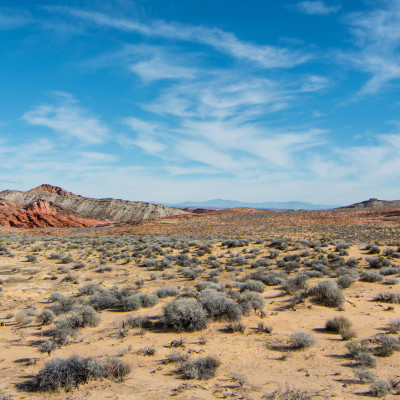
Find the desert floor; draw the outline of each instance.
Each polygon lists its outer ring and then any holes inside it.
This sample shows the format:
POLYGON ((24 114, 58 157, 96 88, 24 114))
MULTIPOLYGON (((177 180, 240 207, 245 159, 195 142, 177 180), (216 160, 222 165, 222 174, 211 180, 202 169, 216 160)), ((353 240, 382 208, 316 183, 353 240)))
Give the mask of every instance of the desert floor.
POLYGON ((259 399, 277 389, 289 387, 314 398, 358 399, 370 396, 370 382, 362 381, 357 373, 360 369, 393 384, 387 399, 396 398, 396 380, 399 376, 400 355, 396 332, 386 330, 391 322, 399 318, 398 298, 391 296, 390 303, 373 300, 382 293, 399 293, 396 276, 400 275, 400 253, 397 245, 390 240, 375 247, 338 241, 330 241, 259 238, 223 239, 199 239, 181 236, 154 237, 129 235, 97 237, 50 237, 3 234, 0 238, 0 274, 2 293, 0 300, 0 360, 2 393, 12 395, 14 399, 109 399, 206 399, 210 398, 259 399), (245 312, 240 321, 214 320, 210 317, 206 328, 191 333, 153 323, 161 318, 165 306, 177 297, 201 300, 201 291, 208 287, 240 304, 245 288, 257 279, 257 291, 266 304, 245 312), (93 380, 67 392, 61 388, 54 392, 32 390, 29 384, 52 357, 68 357, 75 354, 100 360, 113 355, 131 366, 131 372, 121 381, 106 379, 93 380), (54 291, 66 296, 74 307, 82 303, 94 305, 101 319, 99 326, 79 328, 49 355, 38 350, 41 343, 48 341, 58 322, 75 311, 60 312, 50 325, 41 325, 37 318, 44 309, 56 309, 54 291), (156 299, 157 304, 128 311, 117 305, 103 309, 92 298, 93 294, 79 294, 81 288, 93 283, 104 292, 136 293, 153 294, 162 287, 175 287, 175 296, 156 299), (179 363, 171 362, 171 352, 178 352, 191 359, 212 355, 219 359, 220 365, 211 379, 185 379, 178 373, 179 363), (345 301, 337 306, 323 304, 314 297, 312 289, 326 279, 336 282, 340 276, 348 277, 353 284, 343 290, 345 301), (352 323, 350 339, 325 329, 326 320, 343 316, 352 323), (359 343, 365 339, 366 351, 374 360, 369 364, 351 357, 345 345, 351 342, 359 343), (315 344, 301 349, 294 349, 289 336, 299 329, 315 336, 315 344), (393 338, 389 356, 382 356, 382 335, 393 338), (142 315, 149 324, 129 325, 128 318, 142 315), (289 286, 290 277, 308 274, 306 282, 289 286), (375 274, 374 282, 366 282, 365 271, 375 274))

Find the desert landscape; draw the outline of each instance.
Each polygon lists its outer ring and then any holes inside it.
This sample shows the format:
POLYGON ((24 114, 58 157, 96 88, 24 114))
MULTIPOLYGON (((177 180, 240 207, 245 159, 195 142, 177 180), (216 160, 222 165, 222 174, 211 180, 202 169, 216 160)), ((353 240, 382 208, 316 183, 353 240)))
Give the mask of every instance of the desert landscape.
POLYGON ((61 399, 164 399, 173 397, 179 399, 355 399, 373 397, 395 398, 400 391, 399 361, 400 357, 399 281, 400 271, 399 222, 400 208, 397 202, 384 202, 374 199, 339 209, 319 211, 280 211, 245 209, 211 210, 171 210, 157 206, 168 214, 147 219, 147 204, 143 202, 135 220, 131 217, 137 203, 124 204, 124 213, 132 220, 122 221, 120 211, 112 221, 109 213, 83 214, 60 204, 81 197, 51 185, 44 185, 30 192, 10 195, 11 191, 1 192, 0 280, 1 296, 0 310, 2 399, 42 398, 61 399))

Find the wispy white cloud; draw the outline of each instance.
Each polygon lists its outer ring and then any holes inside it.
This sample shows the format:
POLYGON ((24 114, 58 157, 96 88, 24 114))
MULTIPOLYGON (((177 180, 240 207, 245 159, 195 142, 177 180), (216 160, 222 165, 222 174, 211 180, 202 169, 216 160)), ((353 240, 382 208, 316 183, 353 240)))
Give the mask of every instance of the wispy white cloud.
POLYGON ((178 65, 168 60, 163 59, 160 57, 154 57, 150 59, 145 61, 141 61, 131 65, 130 70, 140 76, 144 81, 149 82, 158 80, 171 79, 193 79, 197 73, 197 72, 194 68, 178 65))
POLYGON ((0 11, 0 30, 6 30, 17 29, 32 23, 35 21, 28 13, 23 11, 17 12, 13 10, 1 8, 0 11))
POLYGON ((371 75, 371 77, 361 90, 359 95, 373 94, 378 92, 388 85, 392 82, 400 79, 400 32, 399 28, 400 24, 400 3, 397 1, 382 1, 383 7, 363 12, 354 13, 347 17, 347 21, 350 27, 355 43, 359 48, 359 50, 343 56, 357 68, 371 75))
POLYGON ((108 138, 108 129, 106 125, 100 121, 100 119, 94 116, 87 110, 80 106, 72 96, 66 93, 55 93, 56 100, 56 104, 44 104, 34 107, 23 115, 21 118, 30 124, 49 128, 63 135, 64 137, 76 139, 83 143, 91 144, 102 143, 108 138))
POLYGON ((303 1, 299 3, 298 3, 296 7, 298 11, 310 15, 327 15, 331 14, 336 13, 340 10, 341 6, 340 5, 330 6, 326 5, 323 1, 303 1))
POLYGON ((255 63, 265 68, 290 68, 302 63, 310 59, 310 55, 302 52, 268 45, 260 45, 240 40, 232 33, 224 31, 220 29, 203 26, 196 26, 180 23, 172 23, 159 20, 146 23, 120 18, 112 17, 101 13, 88 11, 67 7, 47 7, 51 11, 64 13, 100 26, 131 32, 150 37, 159 37, 181 41, 195 42, 209 46, 219 51, 238 59, 245 60, 255 63))

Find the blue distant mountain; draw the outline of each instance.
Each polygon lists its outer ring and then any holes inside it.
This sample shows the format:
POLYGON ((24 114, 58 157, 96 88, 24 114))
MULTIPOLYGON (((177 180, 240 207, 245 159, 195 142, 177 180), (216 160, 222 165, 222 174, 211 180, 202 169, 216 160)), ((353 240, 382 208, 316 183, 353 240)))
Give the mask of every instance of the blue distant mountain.
POLYGON ((294 210, 322 210, 340 207, 335 205, 322 205, 298 201, 278 202, 273 202, 251 203, 220 199, 214 199, 212 200, 202 201, 198 202, 194 201, 190 201, 179 203, 165 203, 163 204, 170 207, 185 208, 225 209, 230 208, 242 208, 271 209, 294 210))

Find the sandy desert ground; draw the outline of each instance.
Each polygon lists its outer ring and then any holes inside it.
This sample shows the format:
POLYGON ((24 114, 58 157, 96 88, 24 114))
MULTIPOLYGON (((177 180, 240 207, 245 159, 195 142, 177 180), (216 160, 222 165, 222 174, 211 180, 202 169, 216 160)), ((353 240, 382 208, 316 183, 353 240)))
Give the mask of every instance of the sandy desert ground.
POLYGON ((361 399, 388 391, 386 398, 397 398, 400 356, 398 334, 400 330, 398 277, 400 273, 400 253, 396 240, 374 243, 349 243, 342 240, 310 240, 262 238, 198 238, 191 236, 36 236, 3 232, 0 238, 0 277, 1 281, 0 316, 0 366, 2 373, 2 391, 4 398, 25 399, 165 399, 173 397, 180 399, 258 399, 267 398, 303 399, 310 398, 361 399), (112 358, 130 366, 131 371, 121 380, 114 377, 94 379, 68 391, 61 387, 55 391, 41 390, 37 386, 41 372, 50 359, 72 356, 91 357, 100 362, 112 358), (188 301, 205 309, 205 326, 196 325, 198 314, 191 315, 195 322, 193 332, 166 319, 165 306, 175 301, 188 301), (210 379, 187 379, 188 363, 208 356, 216 357, 220 364, 210 379), (100 317, 100 323, 76 323, 76 318, 88 304, 93 308, 91 318, 100 317), (326 322, 338 317, 352 324, 337 332, 326 329, 326 322), (54 319, 43 324, 43 310, 52 310, 54 319), (55 348, 50 355, 40 351, 50 341, 55 348), (293 392, 285 395, 274 391, 288 388, 293 392), (380 380, 391 383, 390 390, 383 388, 380 380))

